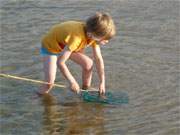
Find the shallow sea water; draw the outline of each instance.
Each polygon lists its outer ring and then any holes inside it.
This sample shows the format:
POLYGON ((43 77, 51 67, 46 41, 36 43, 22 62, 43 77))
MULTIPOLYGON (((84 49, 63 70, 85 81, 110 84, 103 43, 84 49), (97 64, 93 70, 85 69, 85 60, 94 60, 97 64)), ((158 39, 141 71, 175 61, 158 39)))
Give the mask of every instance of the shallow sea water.
MULTIPOLYGON (((0 11, 1 17, 0 24, 1 48, 0 57, 1 73, 10 74, 35 79, 42 80, 43 76, 41 58, 38 52, 41 37, 52 25, 62 21, 73 19, 76 20, 85 20, 88 16, 97 11, 105 11, 110 13, 114 19, 117 27, 117 36, 101 49, 105 60, 106 80, 107 90, 115 94, 120 92, 127 93, 129 100, 128 104, 112 105, 84 102, 77 96, 67 89, 54 88, 50 95, 42 97, 35 97, 35 93, 40 85, 27 82, 1 77, 0 116, 0 135, 63 135, 61 134, 98 135, 180 135, 180 129, 179 66, 180 63, 179 57, 179 6, 180 2, 177 0, 116 0, 109 1, 103 0, 40 0, 10 0, 12 1, 1 0, 0 11)), ((81 75, 79 67, 70 61, 68 66, 81 85, 81 75)), ((56 83, 67 84, 67 83, 58 70, 56 83)), ((98 77, 94 69, 93 86, 97 87, 98 77)), ((87 48, 87 54, 91 56, 91 49, 87 48)))

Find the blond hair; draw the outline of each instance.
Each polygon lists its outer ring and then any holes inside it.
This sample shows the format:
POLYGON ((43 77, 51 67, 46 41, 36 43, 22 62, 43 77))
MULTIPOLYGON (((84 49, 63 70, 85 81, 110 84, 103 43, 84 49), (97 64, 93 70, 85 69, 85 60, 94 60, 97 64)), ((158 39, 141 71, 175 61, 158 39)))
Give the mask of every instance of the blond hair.
POLYGON ((101 13, 97 12, 96 14, 88 18, 86 22, 86 31, 93 34, 94 36, 102 38, 106 40, 108 40, 112 38, 116 33, 116 30, 113 19, 111 17, 108 13, 101 13))

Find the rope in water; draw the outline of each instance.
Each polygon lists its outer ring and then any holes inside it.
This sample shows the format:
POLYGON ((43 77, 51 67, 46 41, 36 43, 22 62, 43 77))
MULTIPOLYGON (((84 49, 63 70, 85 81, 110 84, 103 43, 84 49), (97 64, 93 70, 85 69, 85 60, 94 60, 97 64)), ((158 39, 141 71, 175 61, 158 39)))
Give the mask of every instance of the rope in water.
MULTIPOLYGON (((32 79, 27 78, 23 77, 16 76, 2 73, 0 73, 0 77, 10 78, 20 80, 31 82, 35 83, 44 84, 50 84, 50 83, 43 81, 32 79)), ((54 84, 52 85, 60 88, 67 88, 67 86, 65 85, 58 84, 54 84)), ((87 90, 79 89, 82 91, 98 91, 98 90, 93 88, 92 90, 87 90)))

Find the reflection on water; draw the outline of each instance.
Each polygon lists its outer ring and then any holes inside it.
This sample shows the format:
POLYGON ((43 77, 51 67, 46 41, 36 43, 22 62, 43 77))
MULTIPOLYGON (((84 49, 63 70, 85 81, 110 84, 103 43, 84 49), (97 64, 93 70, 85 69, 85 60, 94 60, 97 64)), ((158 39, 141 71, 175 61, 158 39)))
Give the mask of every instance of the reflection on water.
POLYGON ((43 120, 43 133, 46 134, 51 134, 53 135, 57 133, 72 134, 85 134, 98 133, 100 129, 101 133, 105 133, 104 128, 104 118, 103 114, 104 108, 102 105, 98 104, 93 104, 95 105, 90 104, 80 103, 67 103, 69 104, 63 103, 65 104, 58 103, 57 99, 53 96, 48 94, 42 97, 42 103, 44 107, 43 120))

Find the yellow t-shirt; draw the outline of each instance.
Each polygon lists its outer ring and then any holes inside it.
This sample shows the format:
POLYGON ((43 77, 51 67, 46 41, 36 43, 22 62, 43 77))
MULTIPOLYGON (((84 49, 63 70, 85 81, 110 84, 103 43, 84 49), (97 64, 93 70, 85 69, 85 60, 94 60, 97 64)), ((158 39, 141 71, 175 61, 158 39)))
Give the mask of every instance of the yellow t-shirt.
POLYGON ((64 46, 68 45, 68 48, 72 51, 76 52, 84 48, 88 45, 90 45, 94 47, 97 45, 95 40, 89 39, 87 37, 85 33, 84 27, 85 29, 85 23, 77 21, 68 21, 58 24, 54 25, 48 32, 48 33, 43 36, 42 39, 42 46, 48 50, 49 52, 54 53, 58 53, 62 51, 64 46))

